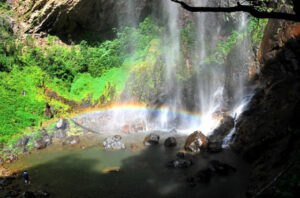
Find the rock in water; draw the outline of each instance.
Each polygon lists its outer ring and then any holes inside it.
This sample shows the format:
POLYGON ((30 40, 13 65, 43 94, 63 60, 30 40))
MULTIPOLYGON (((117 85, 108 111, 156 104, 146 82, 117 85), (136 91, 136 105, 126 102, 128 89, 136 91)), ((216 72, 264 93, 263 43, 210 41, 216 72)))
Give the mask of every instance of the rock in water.
POLYGON ((174 160, 168 163, 167 166, 171 168, 187 168, 191 166, 192 165, 192 161, 190 160, 180 159, 176 159, 178 160, 174 160))
POLYGON ((164 143, 165 146, 168 147, 175 147, 177 144, 176 138, 174 137, 170 137, 166 139, 164 143))
POLYGON ((195 131, 195 132, 188 136, 188 138, 186 140, 184 148, 185 150, 193 152, 198 152, 202 149, 206 149, 207 147, 207 140, 206 136, 202 134, 203 133, 199 131, 195 131))
POLYGON ((123 138, 119 135, 115 135, 115 136, 107 138, 104 140, 103 145, 104 149, 109 150, 118 150, 125 149, 125 144, 121 141, 122 139, 123 138))
POLYGON ((157 145, 159 142, 160 136, 156 134, 152 133, 146 137, 143 142, 144 144, 144 145, 148 146, 153 145, 157 145))
POLYGON ((67 139, 63 141, 63 145, 75 145, 80 143, 80 139, 79 136, 71 136, 67 138, 65 138, 67 139))

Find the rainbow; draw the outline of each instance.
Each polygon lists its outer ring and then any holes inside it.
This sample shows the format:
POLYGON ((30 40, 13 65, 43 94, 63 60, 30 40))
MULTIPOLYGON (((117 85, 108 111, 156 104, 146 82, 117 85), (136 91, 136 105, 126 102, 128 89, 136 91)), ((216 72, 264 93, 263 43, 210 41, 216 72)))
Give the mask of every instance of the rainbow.
POLYGON ((196 120, 201 121, 201 114, 199 113, 194 113, 187 111, 183 110, 175 111, 171 110, 166 107, 163 106, 159 108, 152 108, 146 105, 147 104, 137 103, 122 103, 118 104, 115 104, 100 108, 96 109, 93 109, 89 111, 83 112, 77 116, 80 117, 90 115, 92 116, 96 114, 103 114, 112 112, 116 111, 125 112, 134 112, 134 111, 138 112, 142 112, 157 115, 155 114, 159 115, 163 114, 179 116, 179 117, 190 120, 196 120))

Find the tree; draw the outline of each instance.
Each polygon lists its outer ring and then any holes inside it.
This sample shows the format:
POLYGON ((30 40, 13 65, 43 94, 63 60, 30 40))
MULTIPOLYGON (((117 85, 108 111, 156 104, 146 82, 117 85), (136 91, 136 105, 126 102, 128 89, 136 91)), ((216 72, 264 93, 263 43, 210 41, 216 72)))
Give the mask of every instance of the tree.
POLYGON ((185 1, 175 0, 170 0, 172 1, 179 4, 185 9, 191 12, 242 12, 246 12, 257 18, 281 19, 300 22, 300 1, 298 0, 291 0, 290 5, 294 7, 293 8, 294 13, 290 13, 278 11, 271 6, 275 3, 271 0, 246 0, 242 2, 244 3, 237 2, 237 6, 227 7, 199 7, 191 6, 184 2, 185 1))

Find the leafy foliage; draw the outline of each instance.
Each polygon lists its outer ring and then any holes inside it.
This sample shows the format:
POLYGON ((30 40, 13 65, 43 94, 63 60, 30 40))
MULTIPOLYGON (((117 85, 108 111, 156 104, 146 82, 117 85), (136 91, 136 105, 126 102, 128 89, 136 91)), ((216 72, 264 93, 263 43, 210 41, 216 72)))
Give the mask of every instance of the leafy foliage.
POLYGON ((11 16, 13 15, 13 11, 11 9, 10 5, 7 3, 0 1, 0 13, 3 14, 11 16))
POLYGON ((247 29, 246 27, 243 31, 240 32, 235 30, 234 29, 231 33, 227 38, 226 41, 219 41, 216 48, 214 53, 212 53, 212 55, 206 57, 204 63, 215 62, 219 64, 225 63, 224 62, 229 53, 233 48, 235 46, 241 41, 244 39, 251 38, 251 45, 254 46, 258 46, 260 43, 262 39, 263 35, 263 31, 268 21, 268 19, 260 19, 252 17, 251 16, 249 24, 247 29))
POLYGON ((42 95, 41 90, 42 84, 46 74, 40 68, 36 67, 25 67, 21 69, 14 67, 10 73, 4 72, 0 73, 0 107, 1 111, 0 118, 0 141, 7 141, 10 136, 22 129, 26 127, 34 126, 38 125, 42 117, 45 104, 45 100, 42 95))
POLYGON ((135 65, 140 63, 147 55, 151 40, 159 36, 162 30, 155 24, 153 19, 147 18, 140 24, 138 28, 128 27, 123 27, 119 30, 115 30, 117 37, 112 40, 108 40, 104 42, 90 44, 83 40, 79 45, 63 46, 57 44, 58 39, 54 36, 49 35, 47 39, 46 45, 38 46, 33 38, 29 36, 21 43, 16 42, 12 31, 6 18, 0 18, 0 34, 1 38, 0 47, 0 107, 1 111, 0 118, 0 133, 1 137, 0 142, 5 142, 10 138, 26 128, 26 127, 39 126, 41 122, 47 118, 43 116, 44 109, 47 103, 54 107, 56 113, 61 114, 68 112, 71 107, 58 101, 48 98, 44 94, 45 88, 50 88, 67 99, 79 102, 88 100, 92 103, 100 102, 104 103, 112 100, 124 90, 129 75, 130 68, 135 65))

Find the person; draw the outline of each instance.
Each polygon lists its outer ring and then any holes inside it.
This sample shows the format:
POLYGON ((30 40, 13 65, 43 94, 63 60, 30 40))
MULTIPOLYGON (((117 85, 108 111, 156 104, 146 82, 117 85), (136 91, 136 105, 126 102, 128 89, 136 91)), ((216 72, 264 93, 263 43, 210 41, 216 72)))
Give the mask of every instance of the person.
POLYGON ((25 183, 26 184, 30 184, 30 178, 28 172, 25 170, 23 174, 24 179, 25 183))

